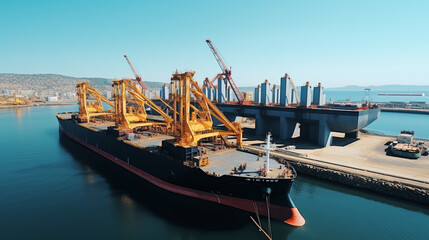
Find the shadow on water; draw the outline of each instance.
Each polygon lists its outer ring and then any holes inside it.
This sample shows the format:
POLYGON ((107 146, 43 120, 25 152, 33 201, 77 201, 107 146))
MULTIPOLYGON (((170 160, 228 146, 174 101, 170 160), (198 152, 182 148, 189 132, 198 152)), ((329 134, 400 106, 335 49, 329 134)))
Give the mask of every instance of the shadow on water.
MULTIPOLYGON (((379 193, 374 191, 350 187, 336 182, 330 181, 307 175, 301 174, 303 175, 298 175, 297 180, 303 183, 312 185, 312 187, 318 187, 350 195, 364 198, 368 200, 375 201, 380 203, 387 204, 392 206, 401 208, 412 211, 419 212, 424 214, 429 215, 429 207, 423 204, 415 202, 405 200, 387 195, 388 194, 379 193)), ((300 184, 294 184, 294 190, 298 193, 301 191, 300 184)))
MULTIPOLYGON (((59 133, 60 146, 66 151, 81 165, 82 169, 86 169, 90 168, 105 179, 110 187, 111 193, 113 198, 123 202, 123 196, 128 195, 140 208, 151 212, 155 215, 175 225, 187 228, 203 230, 230 231, 241 231, 249 226, 257 232, 256 228, 251 221, 248 214, 239 210, 225 206, 209 202, 187 197, 172 193, 159 188, 133 175, 95 153, 73 141, 63 134, 59 133)), ((273 230, 275 235, 285 239, 296 228, 288 226, 282 223, 273 223, 273 230)))

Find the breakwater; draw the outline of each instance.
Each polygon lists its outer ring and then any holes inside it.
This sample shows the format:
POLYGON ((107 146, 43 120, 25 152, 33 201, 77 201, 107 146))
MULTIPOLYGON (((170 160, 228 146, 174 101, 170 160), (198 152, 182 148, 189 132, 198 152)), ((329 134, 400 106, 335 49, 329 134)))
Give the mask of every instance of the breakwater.
POLYGON ((379 96, 425 96, 425 93, 378 93, 379 96))
POLYGON ((397 108, 381 108, 381 111, 384 112, 391 112, 404 113, 421 114, 425 114, 429 115, 429 109, 415 109, 397 108))

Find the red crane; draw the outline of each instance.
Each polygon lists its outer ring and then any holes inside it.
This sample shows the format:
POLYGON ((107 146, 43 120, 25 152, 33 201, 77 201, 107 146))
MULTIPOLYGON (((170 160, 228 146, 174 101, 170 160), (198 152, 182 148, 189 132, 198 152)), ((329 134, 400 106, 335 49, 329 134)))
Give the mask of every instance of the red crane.
POLYGON ((239 104, 243 104, 244 100, 245 100, 243 95, 234 82, 231 76, 231 72, 230 68, 228 68, 220 56, 220 54, 218 52, 210 39, 207 39, 206 42, 211 50, 214 56, 222 71, 222 73, 229 83, 232 88, 239 103, 239 104))
POLYGON ((139 75, 135 69, 127 56, 128 55, 124 55, 124 56, 126 59, 134 74, 136 78, 137 82, 139 82, 139 83, 143 90, 148 90, 148 88, 144 82, 142 81, 142 77, 139 75))

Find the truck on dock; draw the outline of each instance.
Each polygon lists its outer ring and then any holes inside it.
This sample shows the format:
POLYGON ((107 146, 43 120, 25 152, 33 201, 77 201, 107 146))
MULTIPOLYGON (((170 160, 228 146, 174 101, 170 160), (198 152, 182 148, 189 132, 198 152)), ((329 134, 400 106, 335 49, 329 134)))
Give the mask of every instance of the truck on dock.
POLYGON ((414 131, 401 131, 401 133, 397 136, 397 140, 389 144, 389 147, 390 153, 396 156, 413 159, 417 159, 421 157, 422 154, 427 154, 427 150, 423 147, 423 142, 417 142, 419 143, 414 142, 414 131))

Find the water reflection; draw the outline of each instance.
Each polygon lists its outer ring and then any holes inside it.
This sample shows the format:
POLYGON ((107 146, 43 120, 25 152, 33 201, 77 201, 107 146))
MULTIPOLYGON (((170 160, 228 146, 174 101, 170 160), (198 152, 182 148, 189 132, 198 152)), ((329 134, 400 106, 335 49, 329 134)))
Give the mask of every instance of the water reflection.
MULTIPOLYGON (((336 182, 333 182, 301 174, 297 177, 296 182, 293 186, 292 191, 297 195, 301 195, 305 194, 313 198, 318 198, 313 194, 318 194, 315 190, 319 188, 325 189, 353 196, 357 196, 365 199, 378 202, 383 204, 387 204, 396 207, 416 212, 420 212, 429 215, 429 206, 406 200, 401 199, 384 194, 363 189, 359 189, 343 185, 336 182)), ((299 207, 299 201, 298 203, 298 209, 299 207)))
POLYGON ((92 185, 95 184, 95 179, 92 169, 88 166, 84 166, 84 168, 83 172, 85 177, 85 181, 88 185, 92 185))
POLYGON ((16 117, 18 125, 21 126, 22 124, 22 118, 24 114, 25 112, 25 114, 29 114, 30 112, 30 107, 18 107, 14 108, 15 117, 16 117))

